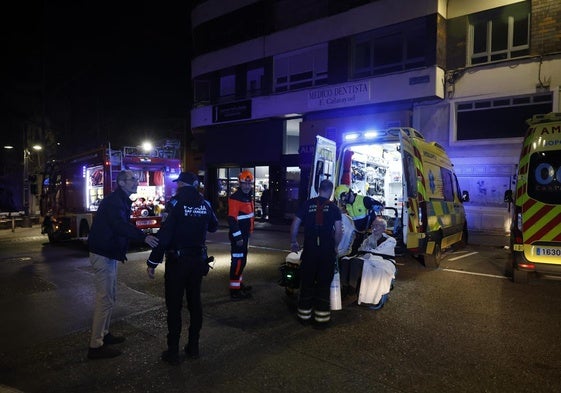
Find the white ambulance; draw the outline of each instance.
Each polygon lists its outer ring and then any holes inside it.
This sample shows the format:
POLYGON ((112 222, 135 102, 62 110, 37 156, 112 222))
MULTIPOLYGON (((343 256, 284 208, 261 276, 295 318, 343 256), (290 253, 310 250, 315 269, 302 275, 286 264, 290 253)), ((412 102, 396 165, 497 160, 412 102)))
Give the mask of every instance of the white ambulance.
POLYGON ((530 274, 561 275, 561 113, 550 113, 532 116, 528 121, 529 127, 525 136, 520 157, 514 195, 511 189, 505 192, 505 202, 514 203, 510 239, 511 258, 507 263, 505 274, 512 277, 514 282, 519 283, 527 282, 530 274))
POLYGON ((435 268, 439 266, 443 250, 453 246, 467 243, 468 234, 467 223, 463 203, 469 200, 469 193, 461 191, 452 163, 441 145, 435 142, 427 142, 419 131, 412 128, 393 128, 382 131, 344 134, 343 143, 339 148, 332 140, 317 136, 316 157, 311 178, 311 197, 316 197, 315 190, 323 178, 333 179, 335 185, 346 184, 356 193, 369 196, 383 203, 386 207, 383 213, 394 236, 398 242, 398 247, 423 258, 425 267, 435 268))

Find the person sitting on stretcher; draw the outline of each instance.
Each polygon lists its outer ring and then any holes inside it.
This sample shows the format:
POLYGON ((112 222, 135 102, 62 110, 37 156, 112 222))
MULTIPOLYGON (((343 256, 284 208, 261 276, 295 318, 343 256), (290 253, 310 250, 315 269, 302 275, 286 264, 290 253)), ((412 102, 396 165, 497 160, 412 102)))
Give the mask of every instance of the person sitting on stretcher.
POLYGON ((357 304, 365 303, 381 309, 394 282, 396 270, 394 261, 396 240, 385 233, 388 224, 382 217, 377 216, 372 225, 372 232, 362 243, 356 255, 341 258, 339 262, 342 292, 342 296, 358 294, 357 304))

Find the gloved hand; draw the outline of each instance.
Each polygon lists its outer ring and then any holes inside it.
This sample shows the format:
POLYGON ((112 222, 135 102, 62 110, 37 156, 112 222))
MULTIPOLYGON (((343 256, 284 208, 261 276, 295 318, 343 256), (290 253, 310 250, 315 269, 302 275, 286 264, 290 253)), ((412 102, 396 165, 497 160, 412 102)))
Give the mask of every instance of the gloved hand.
POLYGON ((210 264, 213 263, 214 263, 214 256, 209 256, 211 257, 206 257, 203 262, 204 263, 203 272, 203 276, 205 276, 208 274, 209 270, 213 268, 214 267, 210 264))

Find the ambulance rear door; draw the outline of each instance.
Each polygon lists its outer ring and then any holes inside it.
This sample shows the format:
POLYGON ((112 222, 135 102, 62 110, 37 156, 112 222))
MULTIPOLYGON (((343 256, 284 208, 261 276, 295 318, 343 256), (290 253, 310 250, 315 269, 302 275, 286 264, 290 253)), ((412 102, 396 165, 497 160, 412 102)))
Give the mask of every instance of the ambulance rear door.
POLYGON ((403 237, 403 241, 407 248, 413 252, 418 250, 420 241, 420 237, 425 235, 420 230, 422 223, 420 204, 424 199, 423 194, 419 192, 419 187, 423 188, 423 176, 419 152, 414 146, 409 134, 410 130, 401 128, 399 132, 403 170, 403 212, 402 217, 403 237))
POLYGON ((309 193, 308 191, 309 198, 313 198, 319 196, 319 186, 322 180, 326 179, 331 180, 335 185, 335 174, 336 142, 321 136, 316 136, 316 142, 314 158, 312 169, 310 176, 309 193))

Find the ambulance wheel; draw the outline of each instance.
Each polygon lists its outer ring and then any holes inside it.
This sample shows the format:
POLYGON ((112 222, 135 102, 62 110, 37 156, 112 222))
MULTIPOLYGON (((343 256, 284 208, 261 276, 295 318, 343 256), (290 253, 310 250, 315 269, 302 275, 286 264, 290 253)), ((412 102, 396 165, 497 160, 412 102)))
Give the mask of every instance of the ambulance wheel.
POLYGON ((460 245, 463 247, 467 246, 468 242, 468 232, 467 225, 465 225, 462 232, 462 241, 461 239, 460 245))
POLYGON ((425 268, 438 268, 440 264, 440 261, 442 257, 441 247, 439 242, 436 242, 434 249, 433 254, 424 254, 423 256, 425 268))

